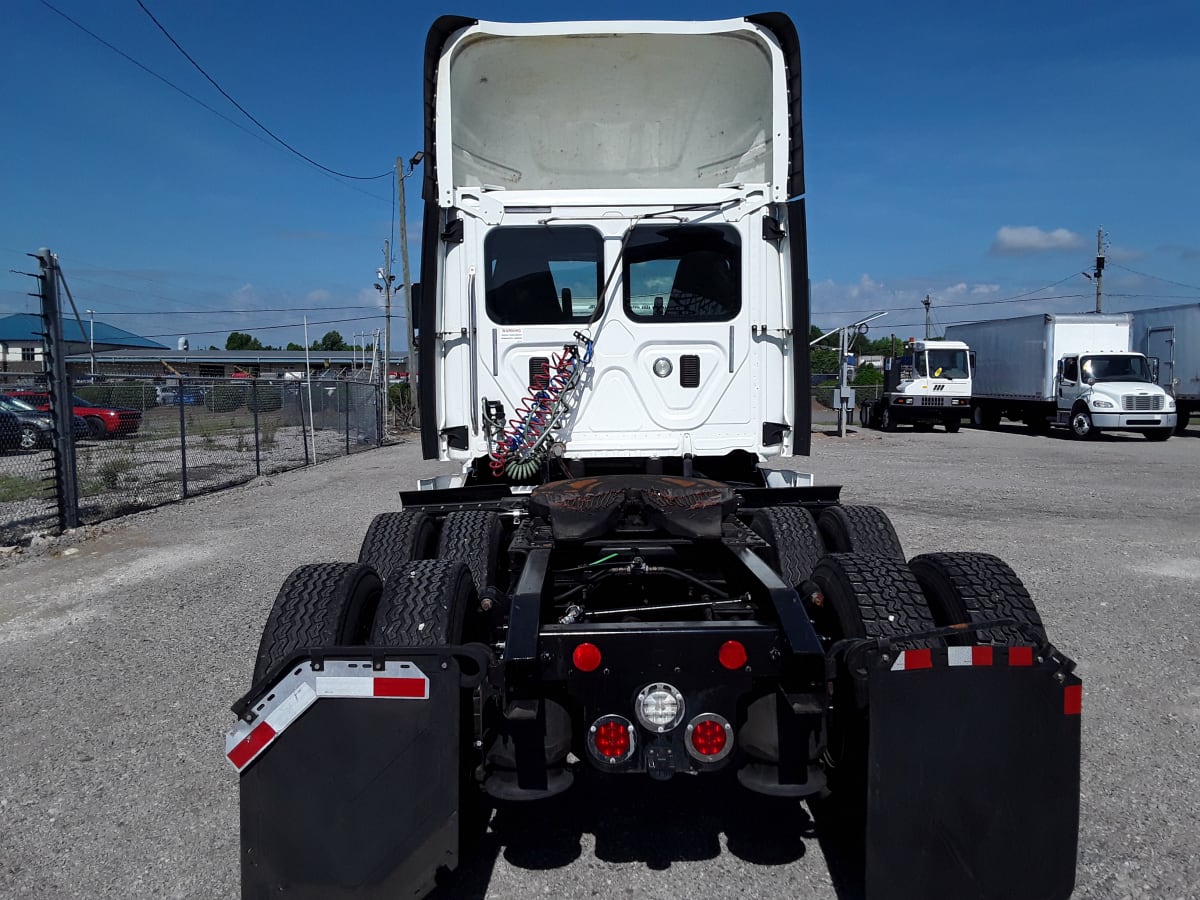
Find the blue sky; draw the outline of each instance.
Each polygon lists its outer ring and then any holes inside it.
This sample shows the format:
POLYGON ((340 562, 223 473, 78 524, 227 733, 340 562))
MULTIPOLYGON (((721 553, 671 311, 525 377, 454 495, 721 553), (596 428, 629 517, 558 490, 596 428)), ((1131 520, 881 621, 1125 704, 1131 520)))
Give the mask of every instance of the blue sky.
MULTIPOLYGON (((1094 308, 1094 286, 1078 273, 1092 266, 1098 226, 1108 232, 1105 311, 1200 300, 1200 7, 1193 1, 1059 3, 1017 1, 994 4, 950 2, 783 5, 797 23, 804 57, 805 147, 814 320, 828 329, 874 310, 891 310, 872 333, 920 334, 925 293, 932 295, 934 324, 1043 311, 1066 312, 1094 308)), ((230 330, 250 331, 269 345, 302 340, 301 316, 309 316, 311 339, 334 327, 346 337, 383 326, 379 297, 373 286, 385 239, 398 239, 393 178, 357 182, 322 174, 264 136, 196 72, 133 0, 47 0, 63 13, 224 116, 215 115, 82 32, 38 0, 7 0, 0 38, 0 263, 0 313, 36 311, 29 279, 8 272, 35 267, 23 254, 47 245, 57 252, 77 303, 103 321, 169 343, 186 334, 194 347, 221 346, 230 330)), ((360 175, 381 175, 422 147, 422 53, 427 26, 443 11, 502 21, 571 18, 727 18, 761 10, 723 2, 563 4, 482 2, 442 8, 370 0, 342 3, 217 0, 189 3, 142 0, 180 44, 248 111, 295 148, 333 170, 360 175)), ((409 181, 410 237, 419 231, 419 187, 409 181)), ((393 319, 393 344, 403 342, 403 321, 393 319)))

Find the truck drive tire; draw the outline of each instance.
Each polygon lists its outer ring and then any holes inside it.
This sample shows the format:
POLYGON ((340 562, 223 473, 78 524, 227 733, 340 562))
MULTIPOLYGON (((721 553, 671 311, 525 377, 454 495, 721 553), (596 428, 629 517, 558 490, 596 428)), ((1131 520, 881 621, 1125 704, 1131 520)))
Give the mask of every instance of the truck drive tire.
POLYGON ((496 512, 478 510, 448 513, 443 522, 436 552, 437 559, 462 561, 469 567, 477 593, 482 593, 486 588, 495 586, 504 587, 501 583, 501 554, 504 532, 501 517, 496 512))
POLYGON ((824 554, 824 546, 815 520, 809 510, 799 507, 772 507, 758 510, 754 513, 750 523, 751 529, 770 544, 767 560, 786 583, 794 587, 810 577, 814 567, 824 554))
POLYGON ((381 591, 380 579, 372 567, 351 563, 322 563, 300 566, 288 576, 278 594, 265 624, 253 672, 253 683, 257 683, 274 668, 299 651, 312 647, 361 644, 366 639, 381 591))
POLYGON ((894 527, 883 510, 872 506, 838 505, 824 510, 818 520, 818 527, 826 548, 831 553, 867 553, 891 558, 903 562, 906 557, 894 527))
POLYGON ((468 608, 475 604, 476 593, 470 570, 464 562, 453 560, 415 560, 394 570, 392 577, 384 584, 367 641, 371 646, 439 646, 459 643, 462 638, 464 620, 468 608))
POLYGON ((871 406, 869 402, 863 402, 859 408, 859 423, 861 428, 868 428, 872 426, 871 406))
POLYGON ((372 521, 362 542, 358 562, 372 566, 385 583, 391 575, 396 566, 413 560, 429 558, 434 548, 436 528, 433 519, 421 510, 406 510, 379 514, 372 521))
POLYGON ((1003 618, 1015 619, 1017 625, 992 627, 951 639, 950 643, 963 644, 988 643, 997 645, 1043 643, 1048 638, 1035 605, 1023 583, 1007 563, 992 554, 968 552, 927 553, 913 558, 909 564, 940 627, 1003 618))
MULTIPOLYGON (((834 638, 893 638, 938 627, 915 575, 902 560, 858 552, 828 554, 813 569, 812 580, 821 590, 832 616, 829 626, 835 631, 834 638)), ((935 638, 911 646, 932 646, 939 643, 935 638)))
MULTIPOLYGON (((811 576, 824 598, 825 617, 816 623, 832 643, 845 638, 891 638, 937 628, 917 580, 903 561, 859 553, 833 553, 822 559, 811 576)), ((869 711, 866 694, 846 666, 842 665, 834 682, 825 763, 832 795, 834 817, 850 824, 850 829, 860 833, 866 810, 869 711)), ((942 643, 934 638, 905 646, 933 646, 942 643)))

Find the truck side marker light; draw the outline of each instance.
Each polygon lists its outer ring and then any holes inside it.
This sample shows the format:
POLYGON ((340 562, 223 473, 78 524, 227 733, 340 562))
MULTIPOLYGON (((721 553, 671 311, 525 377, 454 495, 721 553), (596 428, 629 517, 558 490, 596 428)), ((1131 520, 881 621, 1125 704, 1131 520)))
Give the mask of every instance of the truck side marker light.
POLYGON ((616 715, 608 715, 596 720, 589 729, 588 741, 589 747, 595 758, 602 762, 614 765, 627 761, 632 755, 636 745, 635 733, 632 723, 626 718, 616 715))
POLYGON ((729 640, 722 644, 719 650, 718 657, 720 664, 728 670, 738 670, 747 663, 747 653, 743 644, 736 640, 729 640))
POLYGON ((729 754, 733 747, 732 726, 722 716, 712 713, 705 713, 695 717, 687 726, 685 747, 691 756, 701 762, 713 762, 721 760, 729 754))
POLYGON ((387 661, 381 674, 352 661, 326 660, 321 674, 313 671, 310 665, 301 666, 288 673, 263 700, 253 707, 256 718, 253 723, 240 722, 234 730, 226 735, 226 756, 239 773, 254 761, 289 726, 320 698, 353 698, 417 700, 429 700, 429 680, 413 663, 387 661))
POLYGON ((572 660, 576 669, 583 672, 591 672, 597 669, 602 661, 602 655, 600 649, 594 644, 587 641, 576 646, 572 654, 572 660))

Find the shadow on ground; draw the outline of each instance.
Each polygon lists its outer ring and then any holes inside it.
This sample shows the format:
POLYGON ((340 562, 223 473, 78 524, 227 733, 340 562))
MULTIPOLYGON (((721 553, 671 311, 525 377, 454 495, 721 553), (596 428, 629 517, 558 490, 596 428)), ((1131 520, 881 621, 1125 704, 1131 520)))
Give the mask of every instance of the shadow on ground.
POLYGON ((594 859, 613 864, 642 864, 650 870, 665 871, 678 862, 708 860, 727 853, 750 864, 767 867, 796 864, 814 849, 822 852, 840 900, 862 900, 862 843, 847 837, 846 827, 822 804, 813 803, 811 811, 802 801, 763 797, 740 787, 731 775, 655 783, 645 778, 609 778, 585 772, 572 789, 555 799, 527 804, 503 804, 498 808, 479 847, 445 878, 429 900, 482 900, 486 895, 496 861, 502 857, 511 866, 535 871, 567 867, 583 856, 582 836, 594 835, 594 859))

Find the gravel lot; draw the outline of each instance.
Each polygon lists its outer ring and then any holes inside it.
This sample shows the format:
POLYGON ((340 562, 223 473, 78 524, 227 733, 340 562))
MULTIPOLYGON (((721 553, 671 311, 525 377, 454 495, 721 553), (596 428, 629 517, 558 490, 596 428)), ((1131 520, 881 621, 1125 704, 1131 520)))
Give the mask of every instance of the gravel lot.
MULTIPOLYGON (((234 722, 227 705, 246 688, 261 626, 279 584, 298 563, 356 558, 359 541, 374 513, 397 507, 396 492, 445 467, 421 461, 414 442, 332 461, 124 519, 49 551, 0 562, 0 896, 28 898, 235 897, 238 893, 237 779, 223 759, 223 734, 234 722)), ((908 554, 947 549, 989 551, 1005 557, 1027 583, 1057 644, 1076 659, 1085 682, 1083 812, 1077 898, 1200 898, 1200 630, 1196 593, 1200 569, 1200 429, 1162 444, 1113 435, 1088 444, 1031 435, 1016 427, 995 432, 814 434, 813 457, 794 461, 824 484, 843 484, 846 502, 880 504, 891 514, 908 554)), ((442 897, 853 897, 856 889, 827 856, 800 806, 760 799, 730 786, 680 782, 584 785, 565 800, 497 815, 485 846, 442 897)))

